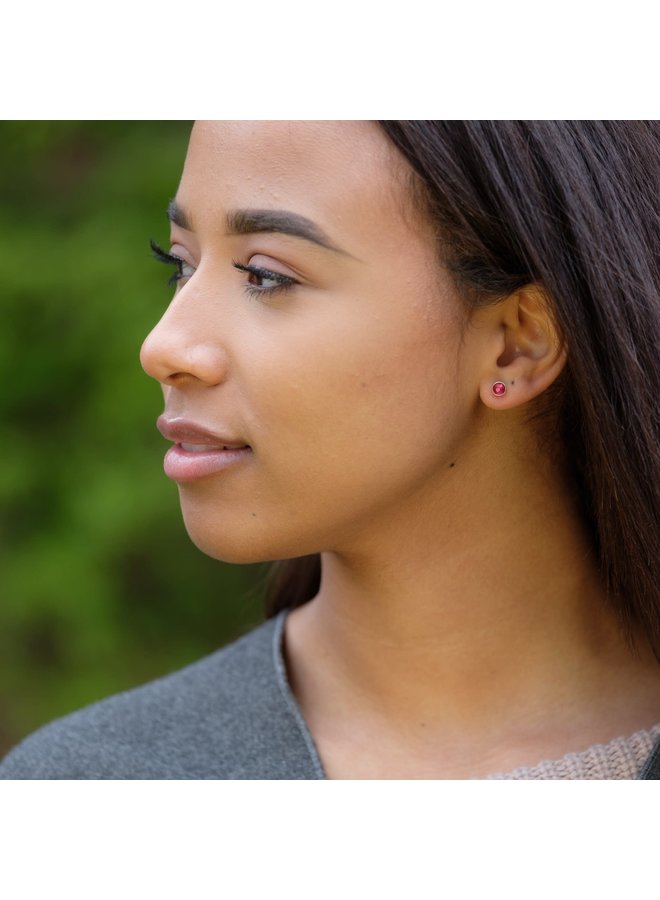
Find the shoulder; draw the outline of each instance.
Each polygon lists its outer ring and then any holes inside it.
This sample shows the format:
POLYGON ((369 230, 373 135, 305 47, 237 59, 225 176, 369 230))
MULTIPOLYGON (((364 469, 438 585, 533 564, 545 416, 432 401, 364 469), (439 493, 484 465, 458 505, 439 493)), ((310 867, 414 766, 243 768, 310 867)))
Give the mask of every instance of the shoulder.
POLYGON ((312 761, 290 697, 278 674, 277 643, 281 619, 270 620, 227 647, 179 671, 138 688, 111 697, 58 720, 40 729, 12 750, 0 765, 0 779, 146 779, 315 778, 312 761))

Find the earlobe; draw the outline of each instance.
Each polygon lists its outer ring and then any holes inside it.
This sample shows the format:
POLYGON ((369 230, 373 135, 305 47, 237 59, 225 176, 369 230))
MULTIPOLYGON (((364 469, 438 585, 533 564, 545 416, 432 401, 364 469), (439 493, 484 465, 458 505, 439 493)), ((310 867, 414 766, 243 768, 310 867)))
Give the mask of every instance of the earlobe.
POLYGON ((493 409, 513 408, 534 399, 550 386, 560 374, 566 362, 566 346, 552 315, 550 301, 545 291, 537 285, 528 285, 508 297, 499 307, 499 333, 497 343, 493 345, 493 359, 480 385, 480 396, 483 403, 493 409))

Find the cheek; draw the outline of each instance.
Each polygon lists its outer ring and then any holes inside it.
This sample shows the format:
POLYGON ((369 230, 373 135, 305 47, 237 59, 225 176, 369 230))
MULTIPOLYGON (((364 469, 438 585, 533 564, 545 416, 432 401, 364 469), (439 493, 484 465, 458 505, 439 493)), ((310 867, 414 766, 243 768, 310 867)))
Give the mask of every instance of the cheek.
POLYGON ((352 492, 362 482, 389 477, 402 466, 426 463, 441 456, 443 443, 451 440, 458 399, 456 392, 458 332, 454 323, 441 318, 413 314, 408 316, 374 316, 349 328, 345 315, 321 331, 322 341, 312 334, 294 342, 283 359, 280 348, 260 358, 261 377, 255 378, 250 394, 258 400, 255 430, 264 443, 264 464, 285 472, 289 462, 298 467, 298 483, 317 492, 323 482, 334 497, 342 493, 342 483, 352 492))

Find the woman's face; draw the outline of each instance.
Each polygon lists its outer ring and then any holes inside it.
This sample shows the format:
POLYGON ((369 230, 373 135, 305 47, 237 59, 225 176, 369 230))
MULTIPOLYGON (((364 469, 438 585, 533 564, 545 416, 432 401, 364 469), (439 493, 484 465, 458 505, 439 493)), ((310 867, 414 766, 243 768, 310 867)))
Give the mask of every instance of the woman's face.
POLYGON ((404 163, 375 124, 364 122, 238 122, 200 122, 194 127, 172 218, 171 253, 182 260, 176 295, 143 346, 140 359, 146 371, 164 385, 164 433, 184 445, 169 451, 165 470, 178 482, 184 521, 193 540, 210 555, 236 563, 347 550, 400 519, 402 526, 421 496, 441 499, 450 466, 469 429, 478 392, 478 378, 470 376, 469 345, 462 341, 462 310, 448 276, 439 268, 432 234, 409 202, 404 163), (189 431, 189 422, 207 434, 189 431))

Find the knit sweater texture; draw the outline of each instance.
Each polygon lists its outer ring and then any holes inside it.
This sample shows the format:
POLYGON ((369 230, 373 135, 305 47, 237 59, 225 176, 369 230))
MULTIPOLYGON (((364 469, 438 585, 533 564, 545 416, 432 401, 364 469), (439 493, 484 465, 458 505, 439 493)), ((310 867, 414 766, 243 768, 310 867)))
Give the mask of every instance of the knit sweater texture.
MULTIPOLYGON (((230 645, 177 672, 127 692, 118 694, 44 726, 15 747, 0 764, 0 779, 232 779, 315 780, 327 778, 315 745, 288 683, 282 648, 285 611, 230 645)), ((611 779, 660 778, 660 725, 556 760, 489 776, 495 779, 611 779)))

